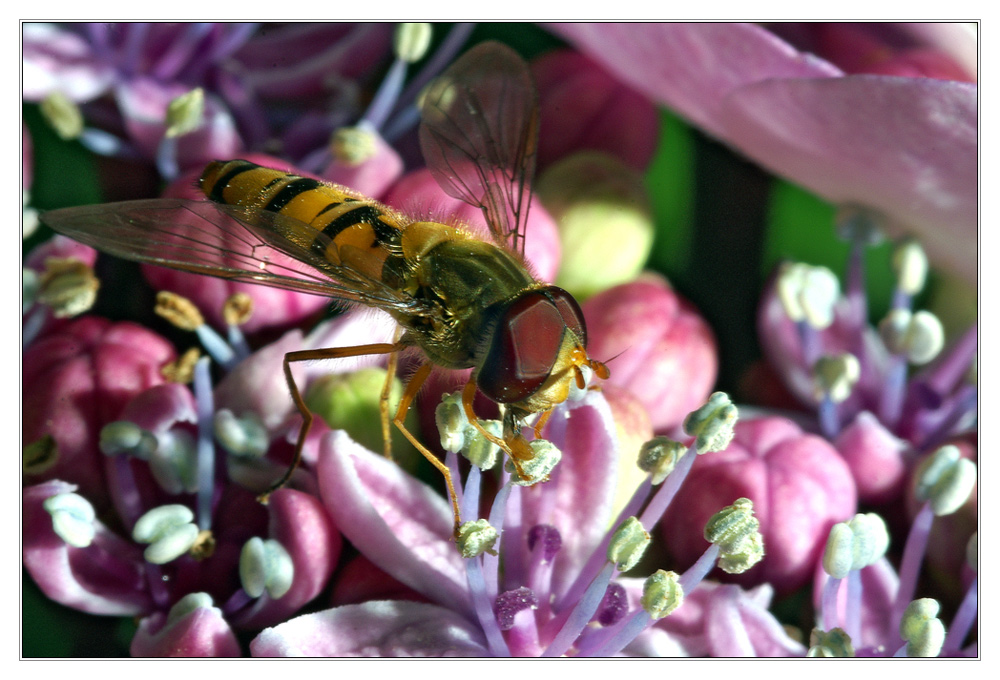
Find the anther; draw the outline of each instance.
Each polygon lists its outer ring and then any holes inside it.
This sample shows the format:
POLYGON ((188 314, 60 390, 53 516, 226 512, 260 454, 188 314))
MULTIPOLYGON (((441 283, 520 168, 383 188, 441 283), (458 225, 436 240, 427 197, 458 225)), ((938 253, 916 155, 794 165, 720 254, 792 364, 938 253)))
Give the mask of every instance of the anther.
POLYGON ((93 506, 83 497, 75 493, 61 493, 47 498, 43 503, 43 508, 51 515, 53 528, 56 534, 65 541, 68 545, 79 548, 84 548, 90 545, 95 535, 96 531, 94 523, 96 515, 93 506))
POLYGON ((679 575, 672 571, 667 571, 660 569, 648 577, 644 582, 641 600, 642 607, 654 620, 663 618, 669 615, 683 604, 684 594, 679 575))
POLYGON ((204 89, 197 87, 173 99, 167 107, 165 137, 170 138, 178 137, 194 131, 201 127, 204 121, 204 112, 205 106, 204 89))
POLYGON ((719 567, 728 573, 733 574, 743 573, 762 559, 764 554, 763 541, 759 529, 759 521, 753 516, 753 502, 746 498, 741 498, 711 517, 706 524, 704 538, 720 548, 719 567))
POLYGON ((616 529, 611 538, 607 551, 608 560, 614 563, 619 571, 626 572, 635 566, 641 558, 651 542, 651 537, 635 516, 628 518, 616 529))
POLYGON ((710 396, 708 402, 698 409, 690 413, 686 418, 683 425, 685 433, 696 438, 695 444, 696 450, 699 455, 713 451, 719 451, 725 449, 731 441, 735 433, 734 428, 738 418, 738 409, 731 402, 727 394, 723 392, 716 392, 710 396))
POLYGON ((83 118, 79 107, 61 92, 53 91, 40 102, 40 110, 44 118, 60 137, 65 140, 70 140, 78 138, 83 130, 83 118))
POLYGON ((72 317, 87 311, 93 306, 100 284, 91 267, 74 258, 48 258, 45 262, 45 268, 39 279, 38 301, 51 308, 54 316, 58 318, 72 317))
POLYGON ((290 590, 294 577, 294 564, 288 551, 277 540, 254 537, 246 542, 241 551, 239 562, 239 571, 242 587, 247 594, 254 598, 258 598, 266 592, 273 599, 279 599, 290 590))

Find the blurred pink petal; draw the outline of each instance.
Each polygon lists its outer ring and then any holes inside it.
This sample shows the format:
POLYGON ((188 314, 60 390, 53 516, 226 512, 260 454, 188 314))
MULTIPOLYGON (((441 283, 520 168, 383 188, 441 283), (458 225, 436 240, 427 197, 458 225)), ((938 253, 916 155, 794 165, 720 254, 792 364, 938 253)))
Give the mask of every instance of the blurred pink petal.
POLYGON ((720 23, 572 24, 550 24, 549 29, 570 41, 616 76, 653 100, 667 105, 715 137, 730 139, 721 116, 724 99, 735 89, 748 84, 769 79, 800 78, 825 78, 841 75, 840 70, 815 56, 799 52, 764 28, 752 24, 720 23))
POLYGON ((915 231, 936 264, 975 281, 977 250, 975 246, 978 210, 978 179, 977 156, 978 135, 977 86, 940 80, 860 75, 836 79, 767 81, 741 88, 726 100, 722 117, 726 121, 727 136, 743 151, 765 167, 811 189, 832 202, 861 204, 887 213, 897 234, 906 229, 915 231))
POLYGON ((399 657, 404 656, 436 657, 441 656, 489 656, 480 628, 455 612, 432 604, 395 601, 375 601, 357 605, 349 605, 299 617, 278 626, 264 630, 251 644, 251 654, 256 657, 289 656, 329 657, 360 656, 399 657))
POLYGON ((655 107, 647 98, 618 82, 600 66, 585 55, 569 49, 549 52, 532 62, 531 68, 539 94, 541 132, 538 145, 538 165, 543 168, 573 152, 585 149, 605 151, 640 171, 645 170, 655 151, 659 127, 659 115, 655 107))
POLYGON ((831 202, 860 204, 884 211, 892 223, 889 229, 916 233, 935 263, 969 280, 975 280, 977 208, 977 86, 968 83, 884 76, 844 76, 838 68, 808 53, 800 52, 760 26, 730 23, 688 24, 558 24, 551 27, 624 81, 671 108, 773 172, 807 188, 831 202))
POLYGON ((112 84, 115 74, 110 65, 101 62, 84 39, 52 24, 38 23, 26 23, 22 25, 23 51, 22 97, 28 101, 37 101, 54 92, 59 92, 75 102, 90 101, 105 92, 112 84))

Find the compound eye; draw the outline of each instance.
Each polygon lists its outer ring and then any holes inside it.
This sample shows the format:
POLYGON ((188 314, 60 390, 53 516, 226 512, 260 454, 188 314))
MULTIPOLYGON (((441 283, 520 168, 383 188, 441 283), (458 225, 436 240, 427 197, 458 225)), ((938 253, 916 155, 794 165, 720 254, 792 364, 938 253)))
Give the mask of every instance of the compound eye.
POLYGON ((557 359, 567 325, 560 308, 546 293, 548 288, 528 292, 514 301, 503 314, 495 330, 490 348, 477 379, 480 390, 492 400, 499 403, 513 403, 525 399, 542 387, 549 376, 557 359))
POLYGON ((494 332, 491 345, 478 376, 478 386, 486 396, 498 403, 513 403, 524 400, 540 389, 549 377, 556 363, 566 330, 571 331, 582 346, 586 347, 586 331, 582 311, 573 297, 563 289, 552 286, 526 292, 512 302, 503 313, 494 332))

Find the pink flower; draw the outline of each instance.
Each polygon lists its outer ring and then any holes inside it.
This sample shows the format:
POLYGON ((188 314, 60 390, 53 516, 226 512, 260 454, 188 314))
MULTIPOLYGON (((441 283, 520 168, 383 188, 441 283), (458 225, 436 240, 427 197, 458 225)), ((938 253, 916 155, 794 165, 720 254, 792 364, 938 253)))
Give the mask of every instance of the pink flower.
POLYGON ((27 469, 26 474, 31 483, 60 479, 78 484, 80 492, 102 509, 108 505, 106 483, 107 461, 98 449, 98 434, 103 426, 119 418, 128 401, 141 392, 164 381, 160 371, 164 365, 175 358, 174 350, 163 338, 140 326, 126 322, 115 323, 96 317, 82 317, 42 337, 23 352, 23 437, 28 445, 50 435, 55 447, 38 470, 27 469))
POLYGON ((809 189, 833 203, 863 205, 886 213, 895 231, 917 234, 936 264, 970 281, 976 269, 977 181, 977 87, 973 84, 948 80, 878 75, 845 75, 837 67, 809 53, 799 51, 763 27, 747 24, 556 24, 551 27, 624 82, 673 109, 715 137, 725 141, 767 169, 809 189))
POLYGON ((649 413, 654 430, 660 432, 676 427, 688 413, 705 401, 714 385, 718 366, 714 338, 707 324, 688 303, 678 296, 661 276, 646 273, 631 283, 621 285, 594 296, 582 305, 588 328, 588 353, 607 363, 611 374, 609 383, 626 389, 643 403, 649 413))
POLYGON ((760 565, 737 580, 743 584, 769 583, 780 593, 788 593, 807 582, 826 541, 831 526, 850 517, 856 510, 856 490, 850 472, 834 448, 820 437, 806 433, 784 418, 771 417, 738 421, 735 438, 725 450, 696 458, 689 478, 678 494, 676 501, 666 513, 660 529, 669 549, 684 567, 690 564, 703 552, 702 530, 707 519, 722 507, 741 497, 753 499, 755 513, 761 523, 765 555, 760 565))

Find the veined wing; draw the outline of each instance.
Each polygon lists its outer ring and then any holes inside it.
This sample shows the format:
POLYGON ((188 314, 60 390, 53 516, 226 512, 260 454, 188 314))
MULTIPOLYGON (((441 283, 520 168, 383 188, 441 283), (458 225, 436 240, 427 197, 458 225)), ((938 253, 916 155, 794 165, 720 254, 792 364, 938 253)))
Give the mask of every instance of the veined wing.
POLYGON ((253 283, 356 302, 413 315, 431 313, 421 303, 365 274, 331 262, 320 254, 329 243, 328 239, 299 220, 268 211, 253 210, 211 202, 179 199, 152 199, 67 208, 43 213, 41 221, 60 233, 105 252, 125 259, 238 281, 253 283))
POLYGON ((528 67, 521 57, 503 44, 488 41, 477 46, 465 54, 431 84, 423 100, 421 112, 420 143, 426 162, 445 193, 482 209, 494 237, 523 255, 525 230, 537 149, 538 119, 537 95, 528 67))

